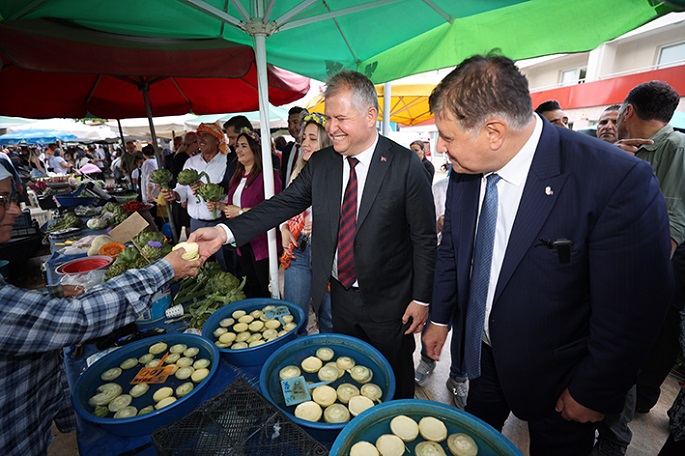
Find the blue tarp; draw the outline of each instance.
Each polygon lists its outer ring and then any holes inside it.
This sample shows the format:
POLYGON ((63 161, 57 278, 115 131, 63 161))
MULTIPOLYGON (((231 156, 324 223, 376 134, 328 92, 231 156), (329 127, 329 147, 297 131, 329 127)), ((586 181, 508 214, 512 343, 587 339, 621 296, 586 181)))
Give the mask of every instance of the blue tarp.
POLYGON ((45 144, 54 143, 58 141, 67 141, 77 139, 76 135, 67 132, 56 130, 49 130, 28 129, 11 133, 0 136, 0 145, 16 145, 21 143, 32 144, 45 144))

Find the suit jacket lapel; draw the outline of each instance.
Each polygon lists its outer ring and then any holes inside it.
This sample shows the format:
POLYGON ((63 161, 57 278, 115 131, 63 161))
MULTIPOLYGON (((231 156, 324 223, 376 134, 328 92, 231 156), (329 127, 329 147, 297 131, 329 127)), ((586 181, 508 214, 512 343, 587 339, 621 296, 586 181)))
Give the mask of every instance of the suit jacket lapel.
POLYGON ((494 300, 496 302, 525 254, 539 240, 537 236, 549 215, 568 176, 561 171, 561 154, 559 142, 559 136, 549 124, 543 123, 543 131, 534 156, 510 236, 497 284, 494 300))
POLYGON ((457 277, 459 294, 465 306, 468 294, 472 262, 476 223, 479 207, 479 197, 482 175, 467 175, 465 174, 460 176, 460 180, 461 192, 454 193, 460 196, 454 200, 451 208, 452 214, 452 219, 458 218, 459 224, 453 228, 458 228, 458 253, 455 259, 457 264, 457 277))
POLYGON ((329 212, 329 217, 325 217, 331 222, 328 225, 330 235, 334 245, 337 245, 337 241, 342 199, 342 186, 343 156, 333 150, 330 166, 327 166, 327 171, 326 188, 323 194, 326 201, 330 201, 330 204, 326 204, 327 211, 329 212))
POLYGON ((372 157, 363 190, 361 202, 357 218, 357 229, 359 229, 370 210, 377 195, 385 175, 391 164, 393 156, 389 141, 382 136, 379 135, 378 143, 372 157))

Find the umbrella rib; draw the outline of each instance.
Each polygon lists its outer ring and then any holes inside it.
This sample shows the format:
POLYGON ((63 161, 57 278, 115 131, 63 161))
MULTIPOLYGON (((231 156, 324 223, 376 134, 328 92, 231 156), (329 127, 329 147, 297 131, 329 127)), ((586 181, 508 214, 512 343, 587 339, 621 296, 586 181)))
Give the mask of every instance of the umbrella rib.
POLYGON ((242 30, 245 30, 244 23, 238 19, 208 4, 201 0, 178 0, 183 3, 184 3, 209 15, 213 17, 231 25, 242 30))
POLYGON ((308 18, 289 22, 288 24, 283 24, 279 23, 281 18, 277 19, 276 21, 279 31, 282 31, 306 25, 312 23, 334 18, 340 16, 382 6, 400 1, 401 0, 378 0, 378 1, 343 9, 333 12, 326 13, 308 18))
POLYGON ((10 17, 4 18, 7 19, 21 19, 26 15, 37 8, 48 0, 37 0, 32 3, 28 5, 17 13, 14 17, 8 18, 10 17))
POLYGON ((170 77, 170 79, 179 92, 186 102, 189 107, 190 112, 192 112, 192 103, 188 98, 182 89, 177 82, 175 77, 170 77))
POLYGON ((450 24, 454 23, 454 18, 450 14, 445 11, 431 0, 423 0, 423 2, 445 19, 450 24))
POLYGON ((86 107, 87 107, 90 101, 90 100, 94 93, 102 77, 102 74, 98 74, 95 82, 91 88, 86 99, 86 107))
POLYGON ((238 10, 243 17, 245 22, 249 21, 250 17, 243 5, 236 0, 230 0, 231 2, 238 10))
POLYGON ((301 3, 288 11, 275 20, 276 25, 279 30, 281 26, 293 17, 306 9, 318 0, 306 0, 301 3))

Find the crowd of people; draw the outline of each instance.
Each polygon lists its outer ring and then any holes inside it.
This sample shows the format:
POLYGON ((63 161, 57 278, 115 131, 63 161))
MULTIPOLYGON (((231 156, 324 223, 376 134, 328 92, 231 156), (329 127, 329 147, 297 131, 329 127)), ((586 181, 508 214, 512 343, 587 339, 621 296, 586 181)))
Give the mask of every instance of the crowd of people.
MULTIPOLYGON (((324 115, 293 107, 289 113, 290 142, 272 141, 273 169, 266 169, 261 156, 262 139, 245 117, 237 116, 222 124, 205 124, 177 139, 164 164, 174 179, 168 191, 149 184, 149 175, 157 166, 149 146, 142 162, 134 143, 128 143, 117 165, 123 176, 135 176, 145 200, 156 200, 156 192, 172 205, 172 216, 191 242, 199 243, 200 261, 180 265, 177 252, 141 271, 131 271, 89 292, 59 289, 62 297, 53 298, 49 291, 27 292, 2 283, 2 302, 13 305, 0 313, 4 372, 58 365, 56 351, 60 345, 78 342, 128 322, 149 303, 150 286, 196 273, 195 267, 214 256, 224 270, 247 279, 247 297, 270 296, 266 231, 275 227, 284 275, 284 298, 316 314, 319 331, 347 334, 368 342, 382 353, 396 374, 396 398, 413 398, 415 383, 423 384, 432 373, 451 331, 448 386, 457 405, 500 430, 511 412, 528 423, 531 455, 624 455, 631 438, 628 424, 636 413, 648 413, 659 398, 659 389, 685 342, 681 315, 685 298, 685 185, 685 137, 668 124, 679 102, 678 93, 665 83, 653 81, 635 86, 620 105, 608 106, 599 119, 596 139, 568 129, 568 117, 555 99, 533 108, 526 79, 511 59, 491 53, 466 59, 435 88, 429 100, 439 134, 436 150, 448 154, 452 168, 447 177, 433 183, 435 170, 426 157, 422 140, 403 147, 377 133, 378 102, 375 86, 364 74, 345 70, 331 77, 326 86, 324 115), (77 314, 90 313, 112 300, 107 312, 75 330, 48 325, 47 310, 67 305, 77 314), (25 359, 38 345, 24 341, 26 310, 15 309, 25 298, 37 302, 31 321, 46 331, 39 358, 25 359), (223 187, 226 197, 209 203, 196 195, 207 181, 223 187), (262 176, 273 173, 275 195, 266 200, 262 176), (415 337, 422 332, 420 365, 414 366, 415 337), (178 176, 187 169, 208 177, 190 182, 178 176), (120 287, 133 289, 117 296, 120 287)), ((1 447, 28 448, 47 444, 49 421, 65 413, 62 392, 44 391, 33 395, 32 406, 47 411, 36 424, 9 411, 20 402, 17 382, 5 375, 4 382, 18 392, 2 396, 4 430, 1 447)), ((670 436, 660 455, 685 454, 685 394, 681 391, 671 412, 670 436)), ((17 213, 13 174, 0 173, 0 226, 6 227, 17 213)))

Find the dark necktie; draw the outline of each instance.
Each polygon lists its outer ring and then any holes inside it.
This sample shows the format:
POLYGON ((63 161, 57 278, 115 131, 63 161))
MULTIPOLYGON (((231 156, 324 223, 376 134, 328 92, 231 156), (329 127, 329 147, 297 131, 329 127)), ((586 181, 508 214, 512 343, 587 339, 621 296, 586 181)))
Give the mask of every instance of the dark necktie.
POLYGON ((356 232, 357 201, 358 187, 357 176, 355 170, 355 166, 359 163, 358 159, 352 157, 348 157, 350 168, 349 180, 346 187, 343 199, 338 235, 338 280, 342 283, 345 288, 349 288, 356 280, 354 256, 354 240, 356 232))
POLYGON ((487 177, 486 189, 478 221, 474 248, 472 270, 466 314, 465 337, 465 369, 470 379, 480 377, 480 359, 489 284, 493 249, 497 218, 498 193, 496 184, 501 177, 493 173, 487 177))

